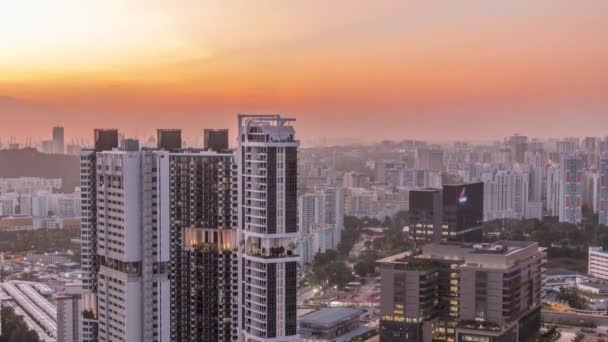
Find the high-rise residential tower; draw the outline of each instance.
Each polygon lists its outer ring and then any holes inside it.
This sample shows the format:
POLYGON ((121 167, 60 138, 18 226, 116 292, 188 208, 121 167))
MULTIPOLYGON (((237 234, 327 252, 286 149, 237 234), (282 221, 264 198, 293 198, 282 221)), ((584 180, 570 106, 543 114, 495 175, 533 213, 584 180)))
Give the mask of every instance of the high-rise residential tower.
POLYGON ((232 153, 219 153, 212 151, 185 150, 162 154, 164 161, 159 169, 159 178, 169 196, 162 196, 167 203, 168 214, 163 220, 162 226, 169 226, 171 251, 170 265, 171 291, 171 341, 179 342, 194 341, 236 341, 238 337, 238 298, 237 189, 236 169, 232 153))
POLYGON ((82 149, 81 154, 80 172, 81 178, 81 264, 83 273, 82 284, 83 284, 82 305, 83 309, 82 336, 83 341, 97 341, 98 314, 97 305, 97 280, 99 269, 99 264, 97 256, 97 176, 97 153, 118 147, 118 131, 114 129, 102 130, 97 128, 94 132, 94 149, 82 149))
POLYGON ((294 252, 296 240, 298 236, 297 219, 297 153, 299 142, 295 137, 294 128, 288 124, 295 119, 287 119, 277 115, 238 115, 238 167, 239 195, 238 212, 240 236, 239 249, 240 260, 239 272, 241 291, 239 291, 239 328, 244 341, 298 341, 296 304, 297 266, 299 258, 294 252))
POLYGON ((583 160, 579 155, 573 154, 568 155, 563 155, 560 160, 560 171, 559 220, 561 222, 566 222, 576 224, 580 223, 582 219, 583 185, 583 160))
POLYGON ((81 158, 82 233, 83 295, 83 341, 169 341, 169 290, 168 267, 169 255, 168 230, 160 228, 164 212, 161 207, 162 196, 157 171, 161 156, 151 150, 118 150, 118 134, 116 130, 95 130, 95 149, 82 151, 81 158))

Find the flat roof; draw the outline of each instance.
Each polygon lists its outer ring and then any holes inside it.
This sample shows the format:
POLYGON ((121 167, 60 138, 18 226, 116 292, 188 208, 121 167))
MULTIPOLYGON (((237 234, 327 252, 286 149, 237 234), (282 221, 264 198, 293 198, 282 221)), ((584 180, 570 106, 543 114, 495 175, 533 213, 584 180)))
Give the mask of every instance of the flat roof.
POLYGON ((581 285, 591 287, 601 291, 604 290, 608 290, 608 283, 592 282, 586 282, 584 283, 579 284, 581 285))
POLYGON ((299 319, 300 323, 303 323, 321 326, 330 326, 344 320, 350 319, 353 316, 362 314, 360 310, 351 308, 324 308, 317 311, 307 314, 303 316, 299 319))

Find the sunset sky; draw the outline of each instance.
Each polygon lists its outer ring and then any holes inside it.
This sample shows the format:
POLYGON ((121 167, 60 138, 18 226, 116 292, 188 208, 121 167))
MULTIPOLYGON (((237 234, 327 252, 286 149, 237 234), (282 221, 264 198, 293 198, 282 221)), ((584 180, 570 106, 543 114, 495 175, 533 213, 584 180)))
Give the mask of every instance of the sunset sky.
POLYGON ((51 125, 65 125, 67 138, 90 136, 94 127, 118 127, 129 135, 151 134, 156 127, 182 128, 189 137, 199 136, 203 128, 235 127, 237 113, 279 113, 296 117, 299 137, 308 142, 366 139, 497 139, 515 132, 542 137, 608 135, 608 0, 509 0, 401 1, 336 0, 332 1, 194 0, 164 1, 0 0, 0 139, 49 136, 51 125))

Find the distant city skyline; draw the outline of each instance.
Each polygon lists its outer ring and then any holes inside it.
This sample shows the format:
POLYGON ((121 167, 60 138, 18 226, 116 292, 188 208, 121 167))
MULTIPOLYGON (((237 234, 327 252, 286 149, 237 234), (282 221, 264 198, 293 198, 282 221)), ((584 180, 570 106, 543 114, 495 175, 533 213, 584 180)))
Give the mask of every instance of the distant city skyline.
POLYGON ((205 128, 235 128, 231 118, 238 113, 282 113, 298 119, 298 129, 303 141, 350 139, 487 139, 517 132, 533 136, 602 135, 608 123, 606 92, 608 88, 608 47, 604 42, 607 32, 604 19, 608 9, 605 0, 576 1, 492 2, 473 0, 454 3, 430 3, 422 1, 354 1, 264 2, 183 0, 167 4, 132 1, 78 2, 64 1, 6 2, 0 17, 0 114, 12 124, 0 126, 0 136, 42 136, 49 125, 64 125, 68 142, 73 136, 83 137, 95 127, 121 127, 129 135, 136 135, 162 127, 182 127, 186 138, 205 128))

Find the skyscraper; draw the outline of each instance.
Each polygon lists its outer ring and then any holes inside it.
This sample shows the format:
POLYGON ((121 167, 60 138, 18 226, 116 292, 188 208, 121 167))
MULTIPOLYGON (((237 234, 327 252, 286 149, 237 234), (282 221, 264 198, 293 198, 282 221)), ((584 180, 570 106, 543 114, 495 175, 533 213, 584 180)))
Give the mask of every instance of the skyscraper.
POLYGON ((441 189, 422 189, 418 190, 410 190, 409 195, 409 224, 407 225, 408 237, 417 244, 421 244, 431 242, 438 242, 442 241, 442 228, 443 210, 441 189))
MULTIPOLYGON (((298 257, 294 251, 297 234, 297 141, 289 120, 277 116, 238 116, 242 133, 238 151, 180 148, 179 130, 159 130, 157 148, 138 148, 137 144, 124 144, 119 148, 117 130, 95 130, 95 149, 81 151, 83 300, 82 337, 86 341, 238 341, 240 336, 249 341, 296 340, 296 277, 298 257)), ((342 225, 341 194, 328 189, 324 194, 325 210, 321 213, 326 224, 342 225)))
POLYGON ((560 163, 560 172, 559 221, 577 224, 581 222, 582 218, 583 184, 583 160, 579 155, 573 154, 569 154, 561 156, 560 163))
POLYGON ((240 256, 239 273, 241 290, 239 294, 240 313, 239 326, 242 336, 247 341, 264 341, 269 340, 294 341, 298 340, 296 309, 297 262, 299 258, 294 252, 296 240, 298 236, 297 221, 297 153, 299 142, 295 138, 294 128, 288 124, 295 120, 283 118, 278 115, 239 115, 238 122, 239 211, 238 209, 240 234, 239 251, 240 256))
POLYGON ((171 341, 235 341, 238 337, 238 297, 237 188, 236 169, 232 152, 220 153, 208 151, 185 150, 180 152, 163 153, 164 158, 159 171, 162 187, 166 189, 169 195, 164 197, 169 213, 162 225, 169 226, 171 251, 170 267, 171 289, 171 341))
POLYGON ((52 132, 52 145, 53 153, 58 154, 64 154, 65 152, 64 135, 64 128, 59 126, 55 127, 53 127, 52 132))
POLYGON ((81 203, 82 207, 81 226, 81 265, 83 273, 83 308, 82 335, 83 341, 96 341, 98 324, 97 317, 97 279, 99 268, 97 253, 97 171, 97 152, 108 150, 118 147, 118 131, 113 129, 109 130, 103 130, 95 129, 94 134, 94 149, 82 149, 81 154, 80 172, 81 178, 81 203))
POLYGON ((484 183, 484 207, 484 220, 488 221, 492 220, 510 218, 520 219, 525 218, 529 202, 529 172, 527 168, 517 166, 510 170, 500 169, 494 169, 488 172, 484 173, 483 179, 484 183))
POLYGON ((482 240, 482 235, 481 226, 483 222, 483 210, 484 202, 483 198, 484 190, 484 184, 480 182, 467 183, 443 185, 443 230, 442 235, 447 237, 447 241, 458 241, 477 242, 482 240))
POLYGON ((168 230, 162 228, 161 223, 166 210, 161 207, 163 196, 155 169, 159 167, 160 156, 153 151, 135 151, 114 150, 97 153, 96 161, 97 171, 97 193, 96 197, 97 209, 97 257, 99 261, 99 270, 97 279, 98 341, 169 341, 169 284, 167 264, 169 260, 168 230))
POLYGON ((556 164, 552 164, 548 166, 546 172, 546 201, 545 208, 547 215, 552 216, 559 216, 559 212, 560 184, 560 166, 556 164))

